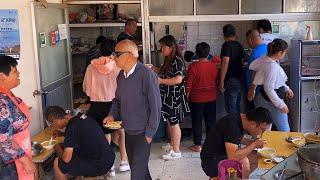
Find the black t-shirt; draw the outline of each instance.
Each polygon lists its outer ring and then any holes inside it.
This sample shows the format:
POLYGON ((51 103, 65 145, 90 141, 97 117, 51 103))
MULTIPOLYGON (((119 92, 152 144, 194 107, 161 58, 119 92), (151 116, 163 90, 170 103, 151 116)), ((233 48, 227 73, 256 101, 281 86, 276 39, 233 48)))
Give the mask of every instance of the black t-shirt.
POLYGON ((237 41, 227 41, 222 45, 221 54, 221 58, 223 61, 223 57, 229 57, 229 64, 225 79, 226 80, 228 80, 230 78, 236 78, 240 79, 242 74, 242 60, 245 56, 245 52, 244 49, 241 44, 237 41))
POLYGON ((135 37, 128 34, 124 32, 122 32, 118 35, 117 40, 117 42, 119 42, 126 39, 133 41, 136 41, 136 38, 135 37))
POLYGON ((65 131, 65 139, 63 143, 63 147, 74 147, 73 154, 73 159, 75 155, 77 158, 91 160, 89 161, 101 162, 102 165, 111 160, 114 159, 114 154, 113 150, 106 140, 105 136, 101 128, 96 122, 96 121, 85 115, 81 113, 71 119, 68 124, 65 131))
POLYGON ((226 149, 225 146, 225 142, 228 142, 233 144, 240 145, 242 137, 244 134, 244 132, 242 124, 241 117, 239 113, 234 113, 236 114, 230 114, 217 121, 217 123, 213 125, 213 127, 210 131, 206 138, 202 148, 201 155, 202 157, 213 158, 223 157, 227 157, 226 149))

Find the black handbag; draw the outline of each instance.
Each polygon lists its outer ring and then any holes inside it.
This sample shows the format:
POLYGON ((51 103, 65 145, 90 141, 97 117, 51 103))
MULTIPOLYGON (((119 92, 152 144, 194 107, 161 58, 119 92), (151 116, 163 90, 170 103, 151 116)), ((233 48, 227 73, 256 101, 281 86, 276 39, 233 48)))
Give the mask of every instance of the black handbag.
MULTIPOLYGON (((285 90, 285 86, 280 87, 279 89, 275 89, 276 92, 280 99, 285 99, 286 92, 285 90)), ((261 91, 260 89, 261 94, 266 100, 271 102, 271 101, 267 95, 263 88, 263 84, 261 88, 260 87, 261 91)))

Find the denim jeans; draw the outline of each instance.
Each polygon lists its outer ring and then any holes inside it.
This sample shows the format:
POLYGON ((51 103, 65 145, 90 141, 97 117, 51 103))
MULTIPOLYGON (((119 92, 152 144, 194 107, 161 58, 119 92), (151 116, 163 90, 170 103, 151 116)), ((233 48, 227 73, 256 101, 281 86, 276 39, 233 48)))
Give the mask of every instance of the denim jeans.
POLYGON ((236 78, 230 78, 225 81, 225 90, 224 94, 225 100, 225 109, 228 114, 233 113, 240 113, 240 109, 241 93, 241 80, 236 78))
POLYGON ((260 94, 258 96, 257 94, 254 100, 255 106, 256 107, 263 107, 269 110, 270 112, 271 117, 273 121, 273 122, 279 131, 284 131, 289 132, 290 130, 290 128, 288 120, 288 116, 287 114, 280 111, 280 109, 279 109, 272 104, 272 102, 268 101, 260 94))

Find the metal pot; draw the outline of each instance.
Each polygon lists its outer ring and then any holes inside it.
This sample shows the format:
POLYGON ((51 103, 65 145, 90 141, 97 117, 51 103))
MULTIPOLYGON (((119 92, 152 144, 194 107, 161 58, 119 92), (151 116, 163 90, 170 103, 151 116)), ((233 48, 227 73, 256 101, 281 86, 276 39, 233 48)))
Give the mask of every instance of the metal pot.
POLYGON ((310 144, 303 147, 299 148, 297 152, 298 156, 298 161, 299 165, 303 172, 306 179, 310 180, 314 180, 319 179, 320 175, 320 144, 310 144))
POLYGON ((36 156, 40 154, 43 150, 43 148, 41 144, 35 141, 32 141, 31 144, 32 156, 36 156))

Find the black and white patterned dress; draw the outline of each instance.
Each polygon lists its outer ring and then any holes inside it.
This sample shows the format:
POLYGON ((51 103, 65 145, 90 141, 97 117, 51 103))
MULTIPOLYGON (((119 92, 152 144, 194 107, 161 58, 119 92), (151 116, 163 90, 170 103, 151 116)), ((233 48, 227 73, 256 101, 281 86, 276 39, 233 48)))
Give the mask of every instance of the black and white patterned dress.
MULTIPOLYGON (((161 116, 164 121, 168 121, 172 125, 174 125, 182 122, 185 113, 190 111, 189 108, 186 95, 185 87, 185 83, 183 80, 183 82, 177 85, 167 85, 161 84, 160 86, 160 90, 162 102, 161 116)), ((174 77, 180 75, 184 77, 186 73, 186 69, 184 64, 182 60, 178 57, 177 56, 173 62, 172 62, 170 70, 164 73, 161 73, 160 76, 163 79, 169 79, 174 77)))

